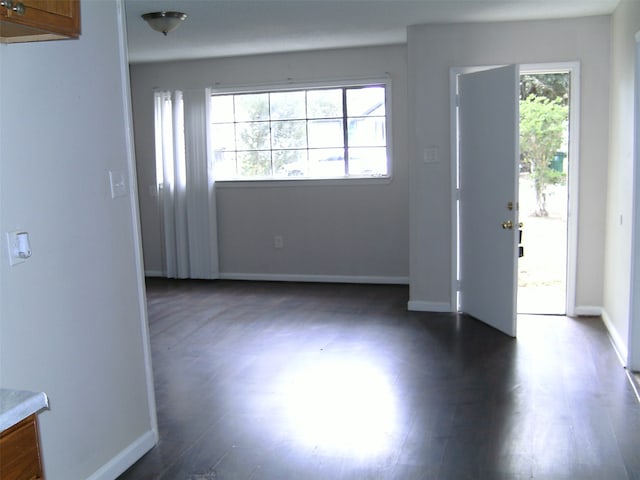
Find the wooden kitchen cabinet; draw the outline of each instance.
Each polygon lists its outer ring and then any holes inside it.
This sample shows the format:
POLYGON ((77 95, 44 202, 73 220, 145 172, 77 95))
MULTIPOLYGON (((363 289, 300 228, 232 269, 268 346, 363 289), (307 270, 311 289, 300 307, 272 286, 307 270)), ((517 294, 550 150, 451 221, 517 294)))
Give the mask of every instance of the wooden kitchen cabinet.
POLYGON ((76 38, 80 36, 80 0, 0 0, 0 25, 0 42, 7 43, 27 42, 76 38), (19 13, 24 6, 23 14, 19 13))
POLYGON ((38 428, 36 415, 33 414, 1 433, 0 434, 0 479, 5 480, 35 480, 44 478, 40 453, 38 428))

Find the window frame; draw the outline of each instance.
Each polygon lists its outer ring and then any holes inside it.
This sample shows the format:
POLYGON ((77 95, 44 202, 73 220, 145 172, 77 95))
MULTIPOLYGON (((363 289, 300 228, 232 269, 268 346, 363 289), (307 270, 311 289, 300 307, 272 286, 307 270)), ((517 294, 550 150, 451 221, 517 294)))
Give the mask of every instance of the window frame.
MULTIPOLYGON (((387 163, 387 173, 383 175, 351 175, 328 177, 300 177, 296 176, 286 177, 268 177, 221 179, 215 178, 215 163, 211 157, 210 164, 214 170, 213 175, 217 186, 252 186, 269 184, 269 186, 293 186, 306 183, 315 185, 388 184, 393 180, 392 117, 392 85, 390 76, 380 77, 348 78, 341 79, 306 82, 291 81, 282 83, 262 83, 230 86, 216 85, 207 89, 207 96, 209 100, 216 95, 232 95, 285 92, 290 91, 304 91, 318 89, 342 88, 374 86, 382 86, 385 90, 385 144, 387 163)), ((207 107, 208 114, 207 119, 208 137, 211 138, 212 116, 213 102, 209 101, 207 107)), ((214 150, 209 147, 209 155, 214 150)), ((343 118, 347 118, 343 113, 343 118)))

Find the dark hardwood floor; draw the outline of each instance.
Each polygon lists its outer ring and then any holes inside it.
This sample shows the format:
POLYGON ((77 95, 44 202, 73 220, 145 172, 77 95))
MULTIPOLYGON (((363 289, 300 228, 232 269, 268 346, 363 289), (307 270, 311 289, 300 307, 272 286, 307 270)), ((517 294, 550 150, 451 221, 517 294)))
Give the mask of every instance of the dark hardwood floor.
POLYGON ((176 281, 148 279, 147 293, 160 438, 158 445, 119 479, 207 480, 478 479, 640 479, 640 404, 600 319, 538 316, 520 317, 518 339, 512 339, 465 315, 407 312, 408 287, 215 281, 176 281))

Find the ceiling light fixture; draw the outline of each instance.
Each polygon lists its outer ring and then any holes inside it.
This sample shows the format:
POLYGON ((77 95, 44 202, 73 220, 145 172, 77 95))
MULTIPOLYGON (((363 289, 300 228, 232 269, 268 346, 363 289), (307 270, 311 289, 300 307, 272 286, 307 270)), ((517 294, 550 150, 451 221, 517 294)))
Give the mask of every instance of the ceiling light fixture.
POLYGON ((163 11, 161 12, 152 12, 141 15, 143 19, 147 22, 152 29, 162 33, 166 36, 168 32, 175 30, 187 16, 185 13, 173 11, 163 11))

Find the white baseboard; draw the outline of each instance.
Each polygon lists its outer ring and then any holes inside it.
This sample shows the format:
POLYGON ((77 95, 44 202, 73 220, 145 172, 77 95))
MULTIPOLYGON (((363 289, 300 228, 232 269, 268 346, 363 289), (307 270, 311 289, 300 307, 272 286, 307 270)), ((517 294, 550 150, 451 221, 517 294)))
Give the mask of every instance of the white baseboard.
POLYGON ((413 311, 436 312, 451 312, 453 311, 449 303, 441 302, 415 301, 408 301, 408 310, 413 311))
POLYGON ((145 276, 148 277, 163 277, 165 276, 163 272, 161 271, 149 270, 145 270, 145 276))
POLYGON ((220 273, 219 278, 229 280, 269 281, 296 282, 333 283, 350 283, 373 284, 395 284, 406 285, 410 282, 408 277, 367 276, 320 275, 290 274, 273 274, 251 273, 220 273))
MULTIPOLYGON (((252 273, 220 273, 217 278, 231 280, 266 281, 299 282, 328 283, 351 283, 374 284, 392 284, 409 285, 409 277, 368 276, 319 275, 293 274, 274 274, 252 273)), ((165 277, 162 271, 146 270, 145 277, 165 277)))
POLYGON ((576 316, 600 316, 604 313, 602 307, 596 306, 576 306, 574 312, 576 316))
POLYGON ((110 460, 88 478, 88 480, 112 480, 122 474, 146 453, 157 444, 157 433, 150 430, 144 434, 110 460))
POLYGON ((626 367, 627 365, 628 353, 628 349, 626 344, 622 340, 609 315, 606 310, 602 309, 602 318, 605 325, 607 329, 613 345, 623 366, 626 367))
POLYGON ((595 306, 576 306, 575 311, 575 316, 600 316, 607 329, 612 345, 623 367, 627 367, 628 351, 627 345, 622 340, 607 311, 603 307, 595 306))

